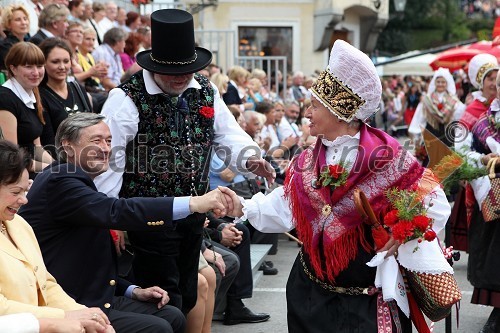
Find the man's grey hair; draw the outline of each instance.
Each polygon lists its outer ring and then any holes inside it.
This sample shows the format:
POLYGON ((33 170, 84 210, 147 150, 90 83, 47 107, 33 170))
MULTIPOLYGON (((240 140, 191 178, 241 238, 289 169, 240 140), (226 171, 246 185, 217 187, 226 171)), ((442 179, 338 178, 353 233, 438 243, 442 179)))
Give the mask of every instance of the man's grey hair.
POLYGON ((74 115, 70 116, 61 122, 56 133, 55 140, 55 144, 58 154, 60 161, 67 161, 67 155, 61 143, 66 140, 75 143, 79 141, 82 129, 92 126, 96 125, 105 119, 104 115, 84 112, 86 113, 78 113, 74 115))
POLYGON ((117 44, 119 42, 127 39, 127 33, 122 29, 118 27, 113 27, 115 28, 112 28, 106 32, 103 38, 103 43, 113 46, 117 44))
POLYGON ((41 11, 38 20, 38 24, 40 28, 46 28, 50 27, 53 23, 59 21, 57 20, 65 19, 70 13, 67 7, 63 5, 55 4, 49 4, 41 11))
POLYGON ((255 117, 258 117, 258 112, 252 110, 248 110, 243 113, 243 114, 246 121, 249 122, 255 117))
POLYGON ((295 105, 299 107, 300 109, 300 103, 298 101, 291 99, 287 99, 284 104, 285 109, 288 109, 290 106, 295 105))
POLYGON ((301 71, 295 71, 293 74, 292 78, 305 77, 304 73, 301 71))

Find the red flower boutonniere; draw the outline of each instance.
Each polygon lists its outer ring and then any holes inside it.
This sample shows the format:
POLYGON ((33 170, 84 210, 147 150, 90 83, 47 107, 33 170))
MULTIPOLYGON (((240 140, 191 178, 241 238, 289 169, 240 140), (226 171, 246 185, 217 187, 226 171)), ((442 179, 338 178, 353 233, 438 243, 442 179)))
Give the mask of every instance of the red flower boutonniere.
POLYGON ((438 110, 440 110, 440 111, 444 108, 444 104, 442 103, 438 103, 437 106, 438 110))
MULTIPOLYGON (((393 237, 402 244, 415 239, 420 243, 424 240, 430 242, 436 238, 436 233, 432 230, 433 220, 425 215, 426 210, 422 202, 417 200, 418 192, 395 189, 391 189, 386 192, 386 196, 394 209, 388 212, 384 217, 383 224, 391 229, 393 237)), ((418 245, 414 250, 418 251, 418 245)))
POLYGON ((323 186, 330 186, 334 188, 344 185, 346 183, 348 176, 348 172, 345 168, 345 166, 342 162, 338 164, 324 166, 320 174, 319 183, 323 186))
POLYGON ((209 119, 214 117, 214 107, 202 106, 199 111, 202 116, 209 119))

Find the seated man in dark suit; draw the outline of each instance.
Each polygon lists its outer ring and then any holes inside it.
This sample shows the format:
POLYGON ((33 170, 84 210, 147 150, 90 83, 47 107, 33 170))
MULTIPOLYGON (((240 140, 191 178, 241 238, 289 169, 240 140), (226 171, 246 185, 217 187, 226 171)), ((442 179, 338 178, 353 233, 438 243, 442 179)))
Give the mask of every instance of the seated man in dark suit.
POLYGON ((55 4, 48 4, 40 13, 38 20, 39 29, 36 34, 31 37, 29 41, 37 45, 41 44, 42 41, 48 38, 54 37, 58 37, 62 38, 65 36, 65 32, 68 26, 68 19, 69 11, 67 7, 63 5, 55 4))
POLYGON ((176 221, 193 213, 203 213, 212 210, 219 215, 232 212, 232 200, 238 199, 223 196, 218 189, 199 197, 172 197, 119 199, 108 197, 96 190, 93 179, 108 168, 111 137, 109 127, 103 122, 104 116, 90 113, 80 113, 68 118, 61 123, 56 135, 56 147, 65 163, 48 167, 38 176, 28 194, 29 203, 18 213, 30 221, 39 242, 46 265, 66 292, 81 304, 102 307, 117 332, 184 332, 185 319, 180 310, 167 304, 169 299, 167 292, 157 286, 142 289, 118 277, 116 252, 109 229, 167 232, 176 227, 176 221))

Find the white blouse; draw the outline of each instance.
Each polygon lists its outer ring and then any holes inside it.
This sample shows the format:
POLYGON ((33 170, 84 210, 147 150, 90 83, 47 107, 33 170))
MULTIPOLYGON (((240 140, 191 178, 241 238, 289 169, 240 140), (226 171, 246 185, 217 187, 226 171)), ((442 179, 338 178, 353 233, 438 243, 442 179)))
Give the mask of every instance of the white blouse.
POLYGON ((9 89, 14 92, 14 93, 27 107, 31 109, 35 109, 35 107, 36 99, 34 94, 33 91, 27 92, 15 78, 10 78, 10 79, 6 81, 3 85, 5 87, 9 89))

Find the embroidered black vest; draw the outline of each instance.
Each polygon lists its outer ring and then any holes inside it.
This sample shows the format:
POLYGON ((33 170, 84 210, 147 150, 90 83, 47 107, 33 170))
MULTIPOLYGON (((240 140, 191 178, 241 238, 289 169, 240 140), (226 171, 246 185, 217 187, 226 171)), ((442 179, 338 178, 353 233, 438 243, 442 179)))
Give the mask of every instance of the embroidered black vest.
POLYGON ((189 88, 179 97, 172 97, 166 94, 151 95, 147 93, 144 82, 142 70, 132 76, 130 80, 119 86, 132 100, 138 109, 139 115, 138 131, 136 137, 126 146, 126 163, 120 197, 146 197, 202 195, 208 191, 208 177, 211 148, 214 135, 214 118, 213 113, 214 91, 209 81, 199 74, 195 74, 195 80, 201 85, 201 89, 189 88), (205 106, 205 112, 199 112, 205 106))

